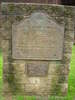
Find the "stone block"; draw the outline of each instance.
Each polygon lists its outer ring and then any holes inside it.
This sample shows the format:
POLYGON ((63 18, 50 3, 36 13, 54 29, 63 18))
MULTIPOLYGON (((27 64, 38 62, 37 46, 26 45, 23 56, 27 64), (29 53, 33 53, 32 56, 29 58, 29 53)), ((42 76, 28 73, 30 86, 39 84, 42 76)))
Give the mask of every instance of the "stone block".
POLYGON ((21 95, 35 95, 46 96, 50 95, 59 96, 63 96, 67 94, 68 80, 68 76, 70 68, 70 63, 72 51, 72 46, 74 38, 74 21, 73 23, 74 14, 72 10, 73 8, 74 7, 53 5, 47 4, 49 5, 39 4, 30 4, 18 3, 20 4, 14 3, 10 3, 12 4, 6 3, 2 3, 1 8, 2 14, 2 18, 0 15, 1 20, 0 29, 0 44, 3 51, 3 74, 4 90, 6 94, 21 95))
POLYGON ((39 77, 44 76, 42 77, 47 76, 48 72, 48 70, 49 62, 45 62, 41 61, 43 62, 40 61, 36 62, 38 61, 34 61, 30 62, 27 62, 27 75, 31 77, 36 77, 34 76, 39 77))

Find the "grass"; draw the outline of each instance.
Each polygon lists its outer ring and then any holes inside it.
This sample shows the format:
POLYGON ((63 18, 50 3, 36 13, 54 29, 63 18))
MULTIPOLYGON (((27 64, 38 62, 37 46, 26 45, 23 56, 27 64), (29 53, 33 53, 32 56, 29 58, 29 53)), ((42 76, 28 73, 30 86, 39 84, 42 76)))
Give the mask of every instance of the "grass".
MULTIPOLYGON (((51 100, 75 100, 75 46, 73 46, 72 55, 71 64, 69 77, 68 84, 69 82, 68 92, 67 96, 61 99, 55 99, 55 97, 52 97, 48 99, 51 100)), ((2 87, 3 82, 2 84, 2 55, 0 52, 0 91, 2 87)), ((33 97, 26 97, 26 99, 25 100, 32 100, 36 100, 36 97, 32 96, 33 97)), ((16 100, 24 100, 24 98, 25 97, 19 96, 18 97, 17 95, 16 100)), ((3 98, 4 97, 0 96, 0 100, 3 100, 3 98)), ((42 100, 44 99, 39 99, 42 100)), ((14 100, 14 98, 12 99, 14 100)))
POLYGON ((69 96, 70 96, 74 97, 74 100, 75 100, 75 46, 74 45, 72 52, 72 54, 71 65, 69 77, 69 81, 67 82, 69 82, 68 95, 69 96))

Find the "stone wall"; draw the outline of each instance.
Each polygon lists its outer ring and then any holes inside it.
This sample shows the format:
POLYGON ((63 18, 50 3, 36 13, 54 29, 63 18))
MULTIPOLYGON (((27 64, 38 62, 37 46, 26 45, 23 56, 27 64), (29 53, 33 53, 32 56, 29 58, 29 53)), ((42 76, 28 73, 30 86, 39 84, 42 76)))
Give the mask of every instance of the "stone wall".
POLYGON ((5 0, 0 0, 3 2, 16 2, 23 3, 21 2, 26 3, 52 3, 50 4, 54 3, 58 3, 56 4, 61 3, 61 0, 35 0, 37 1, 33 0, 20 0, 22 1, 18 0, 7 0, 9 1, 5 0))
MULTIPOLYGON (((74 26, 73 15, 74 17, 72 10, 74 8, 67 6, 61 6, 51 5, 25 4, 14 4, 16 3, 11 4, 3 3, 1 6, 1 12, 2 14, 0 16, 1 21, 0 28, 0 39, 1 43, 0 47, 2 48, 3 56, 3 73, 4 89, 4 93, 10 95, 8 94, 17 95, 38 95, 45 96, 52 95, 63 96, 67 94, 68 86, 68 77, 70 66, 70 62, 72 50, 72 46, 74 37, 74 26), (63 51, 63 55, 61 60, 46 60, 46 62, 48 65, 48 70, 47 75, 43 76, 37 76, 35 75, 39 73, 39 69, 35 74, 34 72, 35 70, 33 71, 32 66, 30 76, 28 76, 27 64, 37 61, 36 65, 37 64, 40 63, 36 60, 30 59, 13 59, 12 54, 12 48, 13 50, 12 43, 12 26, 13 24, 18 25, 16 24, 22 21, 23 22, 25 18, 28 18, 33 12, 37 12, 39 11, 46 12, 53 20, 61 26, 64 27, 64 36, 63 51)), ((45 60, 40 60, 40 62, 45 63, 45 60)), ((61 42, 60 40, 59 43, 61 42)))
POLYGON ((75 20, 74 22, 74 45, 75 43, 75 20))

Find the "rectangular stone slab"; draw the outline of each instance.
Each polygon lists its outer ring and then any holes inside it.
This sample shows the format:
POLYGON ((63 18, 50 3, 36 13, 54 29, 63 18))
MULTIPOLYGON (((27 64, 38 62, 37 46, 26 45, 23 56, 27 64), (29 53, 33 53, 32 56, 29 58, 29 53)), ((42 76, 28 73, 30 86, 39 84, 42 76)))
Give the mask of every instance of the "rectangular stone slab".
POLYGON ((47 95, 54 96, 65 96, 67 92, 68 86, 68 75, 71 56, 72 50, 72 46, 74 33, 72 8, 70 9, 69 7, 54 5, 43 5, 37 4, 39 5, 33 4, 17 4, 13 3, 15 4, 3 4, 1 8, 2 10, 1 26, 0 36, 1 40, 1 47, 3 54, 3 71, 3 75, 4 89, 4 93, 2 92, 4 94, 8 95, 7 91, 11 91, 9 93, 13 95, 19 95, 30 96, 34 95, 39 96, 37 95, 44 96, 49 96, 47 95), (12 33, 11 30, 11 24, 12 26, 12 33), (56 57, 53 56, 57 53, 56 57), (62 22, 64 22, 64 25, 62 25, 62 22), (56 61, 57 59, 61 61, 56 61), (44 75, 46 76, 42 77, 40 77, 44 75), (9 33, 10 34, 5 34, 5 33, 9 33), (63 58, 62 60, 62 56, 63 54, 63 58), (7 63, 7 67, 6 69, 6 65, 7 63), (11 58, 13 57, 14 59, 11 58), (49 61, 46 60, 51 60, 49 61), (49 66, 48 63, 48 62, 49 62, 49 66))
POLYGON ((31 61, 27 63, 27 75, 31 77, 35 77, 39 76, 40 77, 48 75, 48 70, 49 62, 43 61, 31 61))
POLYGON ((44 12, 40 10, 41 11, 36 11, 31 13, 28 17, 29 18, 26 18, 17 23, 14 23, 12 26, 12 55, 14 59, 24 59, 41 60, 61 60, 63 55, 63 49, 64 33, 64 27, 59 24, 51 17, 45 12, 44 14, 44 12))

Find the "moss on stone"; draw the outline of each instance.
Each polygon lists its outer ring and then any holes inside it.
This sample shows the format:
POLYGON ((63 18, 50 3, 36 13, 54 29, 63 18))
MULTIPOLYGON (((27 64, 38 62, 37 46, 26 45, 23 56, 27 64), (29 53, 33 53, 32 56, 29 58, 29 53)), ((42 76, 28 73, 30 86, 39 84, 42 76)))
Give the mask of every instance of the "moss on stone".
POLYGON ((20 92, 20 90, 15 80, 15 74, 13 73, 14 71, 14 69, 12 65, 10 63, 9 67, 10 65, 9 69, 10 75, 8 72, 7 78, 6 78, 10 88, 12 93, 13 94, 17 93, 19 90, 20 92))
POLYGON ((25 17, 22 16, 16 16, 15 20, 20 21, 25 17))

